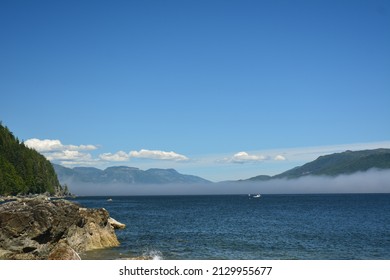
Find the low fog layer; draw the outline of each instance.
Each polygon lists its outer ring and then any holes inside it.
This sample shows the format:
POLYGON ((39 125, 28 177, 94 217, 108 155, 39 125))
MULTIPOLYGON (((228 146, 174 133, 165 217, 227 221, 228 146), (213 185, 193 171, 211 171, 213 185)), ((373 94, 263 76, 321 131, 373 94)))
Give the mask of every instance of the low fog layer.
POLYGON ((71 192, 80 196, 109 196, 132 195, 196 195, 219 194, 250 194, 258 193, 265 194, 302 194, 309 193, 313 194, 326 193, 390 193, 390 170, 370 170, 368 171, 355 173, 351 175, 341 175, 336 177, 318 176, 307 176, 296 179, 276 179, 268 181, 250 182, 237 182, 221 183, 199 184, 161 184, 157 185, 107 184, 100 184, 73 182, 66 182, 71 192))

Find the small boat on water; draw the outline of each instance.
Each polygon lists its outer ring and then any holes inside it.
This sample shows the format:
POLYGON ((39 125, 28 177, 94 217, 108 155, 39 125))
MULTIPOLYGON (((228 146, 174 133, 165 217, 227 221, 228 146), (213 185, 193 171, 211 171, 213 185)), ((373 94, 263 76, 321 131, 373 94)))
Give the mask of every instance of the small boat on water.
POLYGON ((259 194, 257 194, 252 197, 254 198, 260 198, 262 196, 259 194))
POLYGON ((110 202, 114 201, 110 198, 106 200, 109 202, 110 202))

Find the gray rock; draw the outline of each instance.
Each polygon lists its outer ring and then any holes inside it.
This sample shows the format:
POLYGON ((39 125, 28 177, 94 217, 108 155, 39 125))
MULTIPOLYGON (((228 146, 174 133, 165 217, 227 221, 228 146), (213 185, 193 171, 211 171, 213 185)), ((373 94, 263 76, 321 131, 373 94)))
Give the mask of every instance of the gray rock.
POLYGON ((119 244, 113 228, 109 221, 109 213, 104 209, 91 209, 81 208, 78 204, 64 200, 48 200, 41 197, 28 199, 0 204, 0 258, 13 259, 46 259, 51 258, 58 259, 62 259, 61 254, 66 258, 77 259, 78 253, 89 250, 110 247, 118 246, 119 244))

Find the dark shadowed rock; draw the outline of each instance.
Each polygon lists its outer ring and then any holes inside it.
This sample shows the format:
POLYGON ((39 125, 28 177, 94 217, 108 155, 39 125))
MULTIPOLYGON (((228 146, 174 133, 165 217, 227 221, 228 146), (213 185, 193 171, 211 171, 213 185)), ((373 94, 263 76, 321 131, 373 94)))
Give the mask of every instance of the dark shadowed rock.
POLYGON ((0 205, 0 258, 9 259, 79 259, 78 253, 89 250, 117 246, 119 243, 115 234, 114 228, 109 221, 109 213, 104 209, 93 209, 81 208, 78 204, 64 200, 56 200, 52 201, 44 198, 36 198, 32 199, 23 199, 19 201, 8 202, 0 205))

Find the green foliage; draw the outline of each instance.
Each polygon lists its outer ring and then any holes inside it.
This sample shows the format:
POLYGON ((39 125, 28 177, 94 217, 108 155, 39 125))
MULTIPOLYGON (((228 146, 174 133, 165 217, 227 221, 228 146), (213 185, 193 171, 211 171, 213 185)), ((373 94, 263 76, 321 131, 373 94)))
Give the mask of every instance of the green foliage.
POLYGON ((43 156, 36 151, 27 147, 16 138, 11 131, 0 122, 0 195, 11 195, 32 193, 32 194, 49 192, 50 194, 54 194, 58 188, 62 189, 59 183, 55 172, 50 162, 43 156))
POLYGON ((302 166, 292 169, 278 175, 274 176, 274 178, 296 178, 308 175, 319 175, 336 176, 342 174, 349 174, 366 171, 373 168, 380 169, 390 169, 390 149, 375 149, 373 150, 351 151, 347 151, 319 157, 319 158, 302 166))
POLYGON ((340 153, 336 153, 320 157, 313 161, 286 171, 280 174, 270 177, 272 176, 261 175, 247 179, 247 181, 263 181, 273 179, 279 179, 283 178, 292 179, 310 175, 315 176, 319 176, 323 175, 328 176, 335 176, 343 174, 352 174, 356 172, 363 172, 372 169, 390 169, 390 149, 381 148, 381 149, 355 151, 347 151, 340 153))

